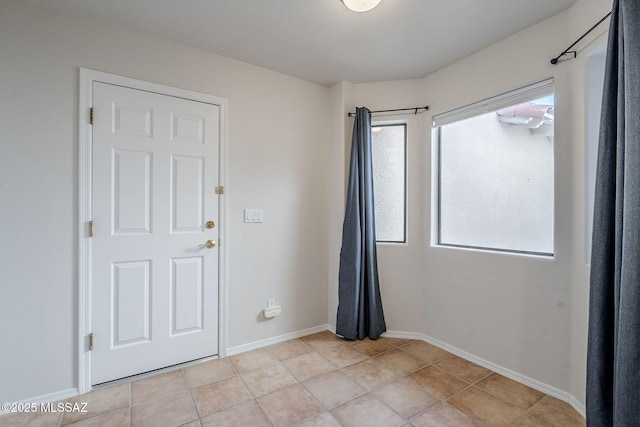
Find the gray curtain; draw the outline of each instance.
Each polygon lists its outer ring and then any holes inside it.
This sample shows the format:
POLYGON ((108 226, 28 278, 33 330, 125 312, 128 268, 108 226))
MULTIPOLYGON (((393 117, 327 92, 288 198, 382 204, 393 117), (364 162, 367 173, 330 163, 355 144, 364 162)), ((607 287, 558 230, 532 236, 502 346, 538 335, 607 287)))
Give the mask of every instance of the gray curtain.
POLYGON ((613 5, 607 55, 597 170, 591 269, 588 349, 587 358, 587 397, 586 401, 587 425, 591 427, 624 426, 640 426, 640 108, 640 2, 636 0, 615 0, 613 5))
POLYGON ((345 217, 343 225, 342 246, 340 256, 339 279, 339 303, 337 313, 336 333, 349 340, 369 338, 377 339, 386 329, 379 287, 377 261, 374 206, 370 110, 360 106, 356 111, 353 133, 348 187, 345 217))

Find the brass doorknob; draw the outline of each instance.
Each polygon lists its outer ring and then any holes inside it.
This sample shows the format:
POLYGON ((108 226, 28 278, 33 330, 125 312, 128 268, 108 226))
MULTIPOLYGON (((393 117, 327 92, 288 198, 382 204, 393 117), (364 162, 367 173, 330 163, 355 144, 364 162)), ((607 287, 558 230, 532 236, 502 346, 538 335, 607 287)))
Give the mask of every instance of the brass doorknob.
POLYGON ((198 246, 201 247, 205 247, 209 249, 210 249, 214 248, 216 244, 215 241, 211 240, 207 240, 204 244, 198 246))
POLYGON ((210 221, 212 220, 206 222, 206 226, 208 229, 212 229, 216 226, 215 225, 214 221, 210 221))

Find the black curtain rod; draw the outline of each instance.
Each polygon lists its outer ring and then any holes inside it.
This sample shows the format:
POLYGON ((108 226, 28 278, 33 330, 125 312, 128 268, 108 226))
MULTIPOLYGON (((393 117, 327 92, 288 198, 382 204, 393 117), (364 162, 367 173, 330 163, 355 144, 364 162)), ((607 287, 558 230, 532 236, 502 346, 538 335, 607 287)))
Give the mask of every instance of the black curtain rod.
POLYGON ((571 51, 572 48, 597 27, 609 17, 611 16, 612 12, 610 12, 606 15, 599 21, 594 25, 579 38, 559 55, 556 57, 550 60, 550 63, 554 65, 558 63, 560 58, 567 54, 572 53, 576 59, 578 53, 575 51, 571 51))
MULTIPOLYGON (((371 111, 371 114, 380 113, 392 112, 407 111, 413 111, 416 116, 420 109, 421 110, 425 110, 425 111, 429 110, 429 106, 425 106, 423 107, 404 108, 396 109, 381 110, 371 111)), ((349 112, 347 117, 354 117, 356 113, 349 112)))

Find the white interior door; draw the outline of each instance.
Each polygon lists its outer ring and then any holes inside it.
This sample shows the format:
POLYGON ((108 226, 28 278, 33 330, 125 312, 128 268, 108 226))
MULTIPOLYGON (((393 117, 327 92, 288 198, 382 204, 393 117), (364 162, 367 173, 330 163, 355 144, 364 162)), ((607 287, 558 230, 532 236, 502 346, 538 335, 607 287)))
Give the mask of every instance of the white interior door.
POLYGON ((91 330, 93 334, 93 348, 91 354, 91 383, 96 384, 212 355, 218 354, 218 251, 217 247, 219 208, 215 188, 218 184, 220 111, 219 106, 105 83, 93 82, 94 123, 93 128, 93 223, 91 283, 91 330))

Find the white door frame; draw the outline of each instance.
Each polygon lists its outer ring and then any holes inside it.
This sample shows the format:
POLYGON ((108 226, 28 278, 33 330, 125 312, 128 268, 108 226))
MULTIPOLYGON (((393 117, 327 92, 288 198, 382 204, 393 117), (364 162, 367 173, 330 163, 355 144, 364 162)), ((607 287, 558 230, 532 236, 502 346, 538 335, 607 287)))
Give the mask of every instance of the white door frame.
MULTIPOLYGON (((129 78, 84 68, 80 68, 79 95, 79 215, 78 281, 78 390, 80 394, 91 391, 91 353, 88 349, 88 336, 91 331, 91 291, 92 287, 91 268, 91 258, 92 246, 88 224, 92 219, 92 131, 90 121, 90 109, 93 104, 93 82, 102 82, 217 105, 220 109, 219 164, 219 186, 226 186, 227 176, 228 103, 227 99, 210 95, 129 78)), ((221 357, 226 356, 227 348, 227 245, 226 232, 227 210, 226 195, 220 195, 219 200, 219 248, 219 313, 218 349, 221 357)))

